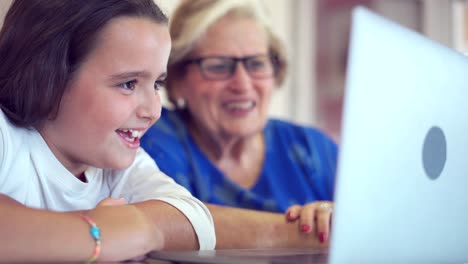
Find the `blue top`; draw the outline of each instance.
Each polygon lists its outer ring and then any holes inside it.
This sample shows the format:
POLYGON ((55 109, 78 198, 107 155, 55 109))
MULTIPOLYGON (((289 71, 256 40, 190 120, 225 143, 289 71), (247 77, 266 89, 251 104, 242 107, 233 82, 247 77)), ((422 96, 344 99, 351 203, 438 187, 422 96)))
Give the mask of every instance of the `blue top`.
POLYGON ((255 185, 250 189, 246 189, 236 184, 224 176, 222 172, 211 162, 195 143, 179 112, 163 109, 161 117, 150 129, 141 140, 141 145, 155 160, 162 171, 174 178, 176 182, 184 186, 196 197, 205 202, 216 204, 284 213, 288 207, 294 204, 303 204, 319 200, 332 200, 333 196, 337 156, 337 146, 332 140, 317 130, 274 119, 268 121, 263 131, 266 149, 266 155, 260 177, 255 185))

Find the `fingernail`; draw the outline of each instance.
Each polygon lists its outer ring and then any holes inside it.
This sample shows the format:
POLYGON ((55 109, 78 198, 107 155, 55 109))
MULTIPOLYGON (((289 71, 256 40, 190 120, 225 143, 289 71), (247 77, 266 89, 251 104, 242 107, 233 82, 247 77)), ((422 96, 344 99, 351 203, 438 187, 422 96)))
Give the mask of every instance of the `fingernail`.
POLYGON ((289 213, 288 211, 286 217, 288 220, 292 220, 292 214, 289 210, 289 213))
POLYGON ((306 233, 310 231, 310 226, 306 224, 304 224, 301 226, 302 232, 306 233))
POLYGON ((327 239, 326 233, 324 232, 320 232, 319 235, 319 240, 321 243, 325 243, 327 239))

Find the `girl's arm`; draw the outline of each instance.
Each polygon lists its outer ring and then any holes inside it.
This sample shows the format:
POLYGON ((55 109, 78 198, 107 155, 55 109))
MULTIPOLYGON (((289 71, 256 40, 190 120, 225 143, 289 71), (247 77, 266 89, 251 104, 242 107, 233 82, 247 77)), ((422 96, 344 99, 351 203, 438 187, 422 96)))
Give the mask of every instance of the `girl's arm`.
MULTIPOLYGON (((90 234, 90 225, 80 217, 79 213, 62 213, 28 208, 8 197, 0 194, 0 252, 0 262, 57 262, 84 261, 90 258, 95 247, 95 243, 90 234)), ((143 255, 150 250, 162 248, 165 243, 163 239, 165 234, 161 230, 167 226, 159 227, 155 226, 146 213, 141 210, 141 205, 124 205, 120 206, 100 206, 86 213, 97 225, 101 231, 101 253, 98 260, 105 261, 115 261, 124 260, 143 255)), ((151 207, 154 211, 158 210, 171 211, 165 204, 158 204, 151 207)), ((177 217, 172 219, 175 225, 180 222, 184 225, 187 221, 177 217)))
POLYGON ((192 225, 185 215, 173 206, 163 201, 151 200, 134 204, 139 209, 145 214, 155 228, 155 235, 161 243, 155 250, 199 250, 199 245, 197 236, 192 225))
POLYGON ((142 149, 140 149, 131 167, 125 171, 118 183, 113 187, 112 196, 124 197, 131 203, 141 210, 156 228, 157 235, 161 237, 163 243, 159 249, 166 249, 170 250, 179 249, 191 250, 198 249, 213 249, 215 246, 215 230, 212 218, 210 212, 202 202, 195 198, 184 188, 176 183, 173 179, 162 173, 156 165, 153 159, 142 149))

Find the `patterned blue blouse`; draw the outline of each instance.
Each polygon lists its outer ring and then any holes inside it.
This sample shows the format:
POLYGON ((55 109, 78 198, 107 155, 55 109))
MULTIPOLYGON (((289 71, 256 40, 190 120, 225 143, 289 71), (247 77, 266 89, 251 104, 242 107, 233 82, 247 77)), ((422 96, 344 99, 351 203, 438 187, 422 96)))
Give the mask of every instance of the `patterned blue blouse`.
POLYGON ((196 144, 189 133, 179 112, 163 109, 161 117, 141 140, 141 145, 155 160, 162 171, 174 178, 176 182, 186 187, 191 193, 202 201, 216 204, 284 213, 288 207, 294 204, 303 204, 319 200, 333 200, 334 183, 337 157, 337 146, 332 140, 317 130, 274 119, 270 119, 264 128, 266 155, 262 171, 257 183, 250 189, 242 188, 227 178, 223 174, 207 157, 196 144))

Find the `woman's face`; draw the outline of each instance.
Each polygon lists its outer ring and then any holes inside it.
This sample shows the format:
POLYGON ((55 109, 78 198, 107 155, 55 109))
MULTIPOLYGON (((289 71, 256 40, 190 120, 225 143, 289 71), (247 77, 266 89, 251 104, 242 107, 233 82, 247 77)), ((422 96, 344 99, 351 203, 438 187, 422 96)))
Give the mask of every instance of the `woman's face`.
POLYGON ((95 47, 85 59, 69 83, 62 99, 57 118, 46 122, 40 132, 58 159, 75 175, 79 175, 89 166, 104 168, 122 169, 128 167, 133 161, 143 133, 160 117, 161 105, 157 88, 165 79, 167 63, 171 45, 167 26, 158 24, 148 18, 139 18, 122 17, 111 20, 100 33, 95 47))
MULTIPOLYGON (((258 79, 250 77, 242 63, 237 63, 236 69, 232 77, 225 80, 208 80, 204 78, 198 65, 189 63, 185 78, 175 85, 175 98, 181 98, 185 99, 193 120, 192 124, 196 124, 197 128, 213 137, 221 138, 244 137, 251 136, 261 132, 266 122, 270 100, 274 85, 274 76, 258 79)), ((197 58, 211 56, 245 57, 260 54, 268 54, 268 40, 266 32, 263 27, 257 24, 254 20, 246 18, 233 18, 228 15, 211 27, 197 44, 190 58, 197 58)))

